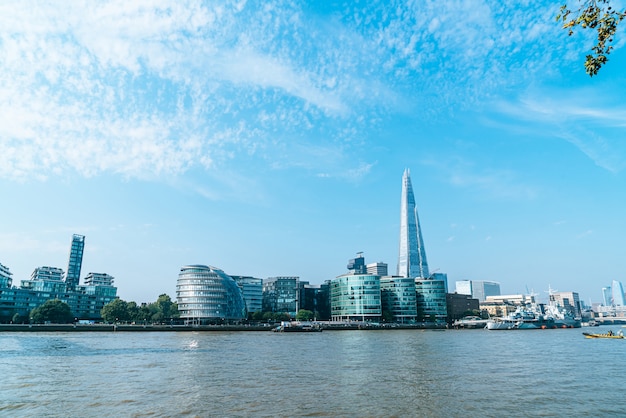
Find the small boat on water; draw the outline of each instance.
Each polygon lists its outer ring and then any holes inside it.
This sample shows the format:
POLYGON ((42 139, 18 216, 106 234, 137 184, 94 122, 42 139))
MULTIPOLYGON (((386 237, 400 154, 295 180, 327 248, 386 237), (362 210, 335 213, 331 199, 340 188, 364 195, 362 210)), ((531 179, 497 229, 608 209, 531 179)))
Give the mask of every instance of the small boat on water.
POLYGON ((458 320, 453 323, 453 327, 459 329, 468 329, 485 328, 487 324, 490 320, 486 319, 482 319, 481 317, 475 316, 466 316, 458 320))
POLYGON ((322 332, 322 327, 317 323, 305 323, 291 322, 283 321, 280 326, 273 329, 274 332, 322 332))
POLYGON ((583 332, 583 334, 585 338, 594 339, 599 338, 618 339, 624 339, 624 337, 623 333, 619 332, 618 334, 614 334, 612 331, 608 331, 610 332, 599 334, 601 333, 591 333, 583 332))

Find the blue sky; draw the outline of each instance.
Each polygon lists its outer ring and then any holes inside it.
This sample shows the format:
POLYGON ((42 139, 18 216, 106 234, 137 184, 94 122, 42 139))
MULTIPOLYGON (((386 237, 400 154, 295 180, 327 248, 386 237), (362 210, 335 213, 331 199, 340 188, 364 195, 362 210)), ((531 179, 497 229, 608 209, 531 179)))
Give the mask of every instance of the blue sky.
POLYGON ((449 286, 466 279, 499 281, 503 294, 533 290, 545 299, 548 286, 561 291, 578 291, 585 302, 601 300, 601 289, 614 279, 626 281, 626 172, 626 59, 624 30, 620 30, 609 62, 594 79, 585 74, 582 62, 593 42, 593 33, 568 36, 554 20, 559 5, 540 2, 465 1, 365 2, 220 2, 216 1, 4 2, 0 6, 0 188, 3 197, 0 212, 0 263, 9 267, 17 284, 40 265, 66 267, 72 233, 86 235, 83 271, 113 274, 121 298, 148 303, 164 292, 174 297, 178 271, 184 264, 210 264, 234 275, 270 276, 295 275, 316 285, 345 272, 347 260, 362 250, 368 262, 385 261, 394 273, 397 261, 401 179, 404 168, 410 168, 430 269, 448 273, 449 286))

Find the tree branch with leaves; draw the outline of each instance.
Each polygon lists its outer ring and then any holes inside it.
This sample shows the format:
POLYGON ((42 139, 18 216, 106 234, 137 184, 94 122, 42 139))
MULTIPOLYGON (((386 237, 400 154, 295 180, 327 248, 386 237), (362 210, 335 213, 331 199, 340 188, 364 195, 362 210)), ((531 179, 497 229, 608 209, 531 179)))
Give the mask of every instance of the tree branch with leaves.
POLYGON ((613 49, 612 42, 619 23, 626 17, 626 11, 618 11, 611 6, 611 0, 579 0, 580 8, 572 10, 566 5, 561 6, 559 14, 556 17, 557 22, 561 21, 563 24, 563 29, 567 29, 569 37, 573 34, 576 27, 580 27, 584 29, 591 29, 597 31, 597 43, 591 48, 592 53, 586 56, 585 67, 586 72, 591 76, 596 75, 602 66, 608 61, 607 57, 613 49))

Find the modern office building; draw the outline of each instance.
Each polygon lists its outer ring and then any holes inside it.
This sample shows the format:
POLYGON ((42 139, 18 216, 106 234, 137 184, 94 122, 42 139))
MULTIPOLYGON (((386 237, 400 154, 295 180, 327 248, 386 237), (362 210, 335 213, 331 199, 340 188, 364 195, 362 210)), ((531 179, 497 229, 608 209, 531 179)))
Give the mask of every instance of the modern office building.
POLYGON ((446 297, 448 322, 451 323, 468 315, 474 315, 480 312, 480 306, 479 301, 470 295, 455 293, 447 293, 446 297))
POLYGON ((349 272, 336 278, 331 281, 331 317, 333 321, 380 321, 382 313, 381 302, 380 277, 366 272, 363 256, 360 252, 357 258, 349 260, 348 267, 349 272))
POLYGON ((80 276, 82 265, 85 242, 85 236, 76 234, 74 234, 72 238, 67 272, 65 278, 69 290, 75 289, 79 284, 80 276))
POLYGON ((415 284, 417 299, 417 316, 418 320, 433 322, 445 322, 447 319, 447 304, 446 300, 447 288, 447 275, 442 273, 434 273, 430 279, 415 278, 415 284))
POLYGON ((240 289, 236 282, 222 270, 215 267, 203 265, 189 265, 181 267, 176 288, 177 301, 181 319, 190 324, 197 324, 202 325, 206 324, 228 322, 242 320, 245 316, 245 303, 240 289))
POLYGON ((394 322, 407 323, 414 322, 417 317, 417 297, 415 283, 415 279, 407 277, 391 276, 380 277, 381 301, 383 316, 388 313, 394 322))
POLYGON ((285 313, 289 314, 294 319, 299 309, 299 277, 295 276, 277 276, 265 279, 263 283, 263 312, 285 313))
POLYGON ((496 282, 486 281, 464 280, 462 281, 456 281, 456 293, 465 295, 469 295, 481 302, 485 301, 488 296, 500 296, 500 284, 496 282))
POLYGON ((300 282, 299 295, 299 309, 305 309, 314 313, 314 319, 319 320, 330 320, 330 282, 328 279, 326 282, 320 285, 311 285, 306 282, 300 282))
POLYGON ((399 253, 397 271, 397 275, 402 277, 419 278, 426 278, 430 277, 419 219, 409 172, 407 168, 404 172, 402 182, 401 205, 399 253))
POLYGON ((247 313, 260 312, 262 311, 263 292, 263 279, 247 276, 231 276, 235 281, 241 290, 246 307, 247 313))

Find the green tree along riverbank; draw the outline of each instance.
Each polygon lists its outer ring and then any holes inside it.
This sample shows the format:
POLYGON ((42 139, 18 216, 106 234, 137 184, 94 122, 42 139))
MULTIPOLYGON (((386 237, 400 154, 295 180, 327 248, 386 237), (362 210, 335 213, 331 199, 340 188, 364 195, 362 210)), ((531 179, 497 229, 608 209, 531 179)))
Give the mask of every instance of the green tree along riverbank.
POLYGON ((121 299, 117 299, 104 306, 101 312, 102 317, 105 322, 112 323, 141 323, 145 324, 162 323, 171 321, 175 319, 179 318, 178 306, 176 302, 173 302, 168 294, 160 294, 156 302, 138 305, 133 301, 127 302, 121 299))
POLYGON ((49 300, 31 311, 29 316, 31 323, 40 324, 46 323, 63 324, 74 322, 74 317, 68 304, 57 299, 53 300, 49 300))

